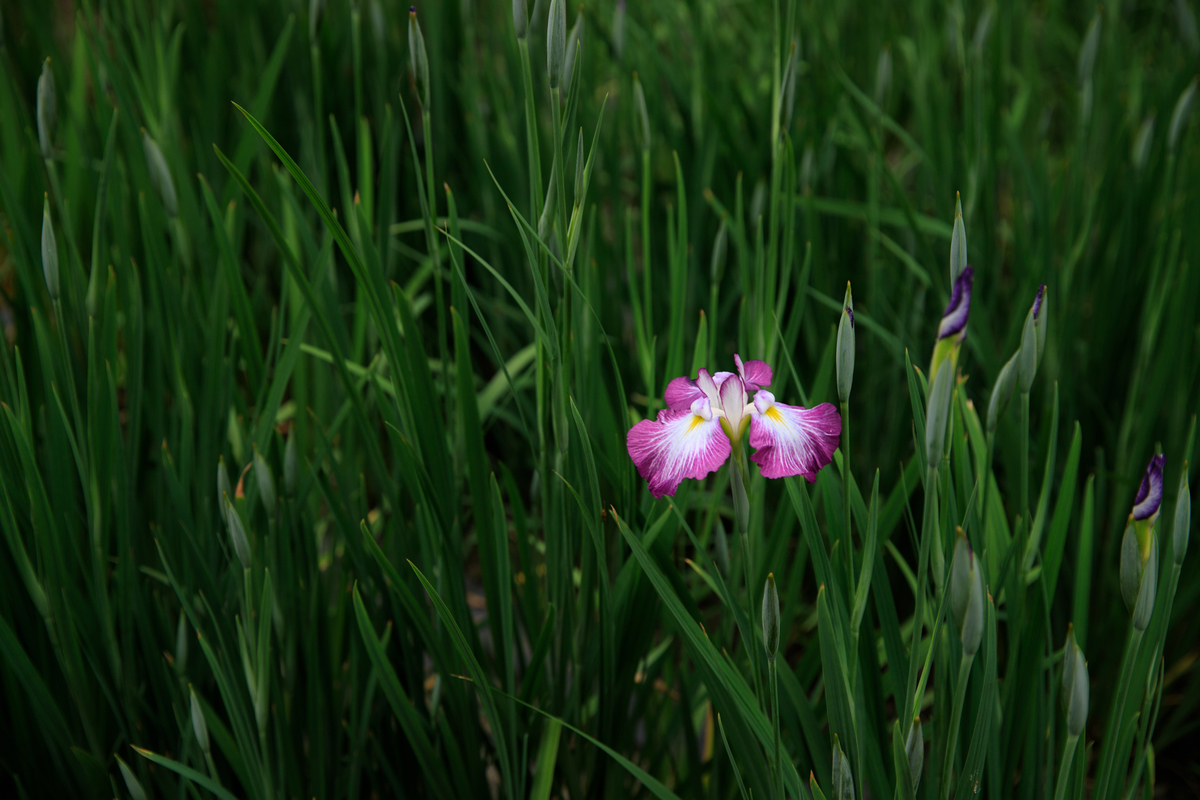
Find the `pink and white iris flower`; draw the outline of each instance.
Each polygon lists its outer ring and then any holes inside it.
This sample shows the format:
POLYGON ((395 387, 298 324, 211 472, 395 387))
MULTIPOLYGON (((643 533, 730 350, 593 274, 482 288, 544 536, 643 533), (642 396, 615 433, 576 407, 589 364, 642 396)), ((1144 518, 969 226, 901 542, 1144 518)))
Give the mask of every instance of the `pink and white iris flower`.
POLYGON ((656 499, 674 494, 684 478, 701 479, 720 468, 736 450, 735 460, 740 460, 742 438, 749 427, 749 445, 757 450, 750 457, 767 479, 799 475, 814 483, 818 471, 831 462, 841 434, 841 417, 830 402, 811 409, 779 403, 766 387, 772 382, 772 367, 760 360, 745 361, 735 354, 736 372, 711 373, 700 368, 697 378, 680 377, 672 380, 664 391, 668 408, 658 412, 657 419, 638 422, 627 434, 628 453, 656 499))

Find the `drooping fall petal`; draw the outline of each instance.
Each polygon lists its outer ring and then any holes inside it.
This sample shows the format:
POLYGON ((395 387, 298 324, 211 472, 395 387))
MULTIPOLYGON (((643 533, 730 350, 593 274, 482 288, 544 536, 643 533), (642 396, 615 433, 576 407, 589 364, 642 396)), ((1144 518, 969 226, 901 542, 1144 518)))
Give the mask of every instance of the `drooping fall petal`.
POLYGON ((828 402, 811 409, 779 403, 769 391, 761 390, 756 395, 750 410, 751 418, 749 444, 757 450, 750 459, 758 464, 764 477, 773 478, 802 475, 810 482, 815 482, 817 472, 831 462, 834 452, 838 446, 841 430, 841 419, 835 407, 828 402))
POLYGON ((685 411, 670 409, 659 411, 656 420, 642 420, 630 430, 627 437, 627 449, 641 476, 648 482, 650 491, 655 498, 674 494, 684 478, 701 479, 719 468, 729 457, 732 448, 706 395, 693 401, 689 409, 685 411))

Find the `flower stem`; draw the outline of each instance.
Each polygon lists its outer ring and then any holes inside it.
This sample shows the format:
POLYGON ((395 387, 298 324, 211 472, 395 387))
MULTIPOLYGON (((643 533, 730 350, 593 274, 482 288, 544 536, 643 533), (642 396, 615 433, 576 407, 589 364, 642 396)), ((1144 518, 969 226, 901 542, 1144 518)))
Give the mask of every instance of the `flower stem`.
POLYGON ((912 719, 915 702, 913 695, 917 686, 920 661, 920 645, 925 616, 925 605, 928 577, 928 563, 931 541, 936 532, 938 470, 935 466, 927 469, 924 483, 925 489, 925 499, 918 559, 918 575, 913 622, 912 639, 910 644, 908 677, 907 684, 908 690, 905 695, 905 709, 902 719, 912 719))
POLYGON ((961 659, 958 679, 953 702, 952 715, 950 725, 947 729, 947 735, 940 793, 940 797, 944 800, 949 797, 951 780, 961 718, 970 671, 974 656, 968 656, 964 654, 961 659))
POLYGON ((843 504, 845 539, 843 544, 844 554, 848 560, 849 571, 853 574, 853 560, 851 514, 851 505, 850 498, 851 492, 850 451, 850 423, 848 402, 843 401, 841 405, 842 429, 843 439, 842 446, 843 504))
POLYGON ((1021 392, 1021 399, 1020 422, 1021 426, 1020 446, 1021 450, 1021 463, 1020 467, 1021 479, 1021 502, 1020 513, 1023 518, 1028 518, 1029 500, 1029 454, 1030 396, 1028 392, 1021 392))
POLYGON ((775 657, 771 657, 768 662, 772 701, 772 712, 774 735, 774 758, 776 791, 780 800, 785 800, 785 794, 783 784, 783 774, 781 756, 781 745, 778 688, 777 683, 777 666, 775 657))
POLYGON ((1057 779, 1054 800, 1063 800, 1065 795, 1078 738, 1078 736, 1072 735, 1068 735, 1064 749, 1057 779))
POLYGON ((1114 760, 1116 759, 1115 751, 1125 704, 1133 669, 1143 632, 1131 625, 1130 635, 1124 655, 1119 681, 1117 685, 1118 694, 1112 712, 1101 759, 1100 772, 1095 787, 1094 800, 1102 800, 1106 797, 1114 760))
MULTIPOLYGON (((757 645, 756 627, 754 623, 753 606, 753 595, 751 579, 750 552, 747 533, 741 530, 739 538, 741 545, 746 590, 748 621, 746 628, 748 653, 751 670, 753 675, 756 697, 761 705, 763 701, 763 691, 759 666, 759 653, 757 645)), ((736 463, 733 468, 738 469, 736 463)))

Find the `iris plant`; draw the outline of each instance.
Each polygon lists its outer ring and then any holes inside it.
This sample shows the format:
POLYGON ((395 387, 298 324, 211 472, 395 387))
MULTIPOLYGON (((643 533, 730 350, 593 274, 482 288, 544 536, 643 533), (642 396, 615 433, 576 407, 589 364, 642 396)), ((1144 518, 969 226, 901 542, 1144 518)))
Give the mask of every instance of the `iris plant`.
POLYGON ((800 475, 815 483, 817 472, 831 461, 841 433, 841 418, 832 403, 824 403, 811 409, 780 403, 766 387, 772 382, 772 367, 760 360, 745 361, 735 354, 736 372, 711 373, 701 368, 696 379, 681 376, 671 381, 664 392, 668 408, 658 412, 657 419, 640 421, 628 432, 626 448, 655 499, 674 494, 684 478, 701 479, 720 468, 732 454, 740 469, 745 469, 741 443, 748 429, 750 446, 757 450, 749 459, 758 464, 764 477, 777 478, 800 475))

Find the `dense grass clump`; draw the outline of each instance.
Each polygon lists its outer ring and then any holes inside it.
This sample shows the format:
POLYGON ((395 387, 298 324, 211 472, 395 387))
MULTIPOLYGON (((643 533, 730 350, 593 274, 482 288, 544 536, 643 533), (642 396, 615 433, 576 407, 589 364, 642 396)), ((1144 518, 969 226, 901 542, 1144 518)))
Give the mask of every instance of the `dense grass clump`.
MULTIPOLYGON (((1157 3, 762 1, 427 0, 412 12, 385 0, 7 0, 0 9, 0 517, 0 791, 11 797, 807 798, 1146 797, 1200 787, 1194 744, 1200 724, 1200 568, 1186 554, 1200 373, 1200 153, 1194 119, 1200 46, 1193 0, 1157 3), (724 465, 667 489, 638 475, 626 434, 664 410, 670 380, 734 369, 734 354, 769 363, 773 397, 838 419, 815 479, 764 477, 763 404, 724 465)), ((733 400, 670 412, 717 437, 733 400)))

